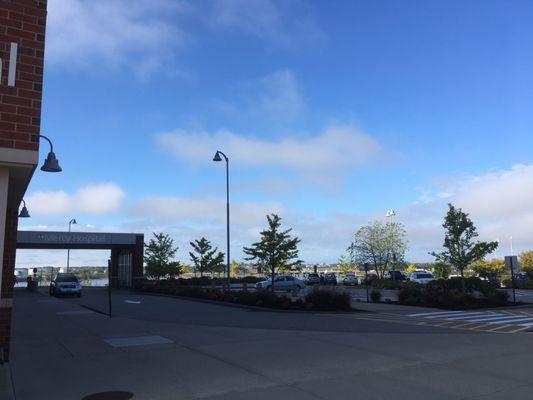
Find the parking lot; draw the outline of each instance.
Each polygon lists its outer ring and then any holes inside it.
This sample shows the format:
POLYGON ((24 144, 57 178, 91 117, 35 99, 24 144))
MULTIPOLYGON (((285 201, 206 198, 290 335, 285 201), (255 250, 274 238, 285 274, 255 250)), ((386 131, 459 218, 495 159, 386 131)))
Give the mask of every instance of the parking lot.
POLYGON ((532 334, 508 335, 425 325, 422 320, 399 313, 395 316, 368 312, 345 314, 297 313, 262 311, 216 305, 167 297, 117 291, 113 295, 113 319, 96 311, 106 311, 107 298, 104 290, 86 290, 82 298, 53 298, 43 294, 18 290, 15 296, 12 358, 13 379, 17 400, 56 399, 80 399, 91 394, 119 390, 133 393, 135 399, 333 399, 354 398, 377 399, 488 399, 529 398, 533 383, 533 377, 529 371, 532 334))

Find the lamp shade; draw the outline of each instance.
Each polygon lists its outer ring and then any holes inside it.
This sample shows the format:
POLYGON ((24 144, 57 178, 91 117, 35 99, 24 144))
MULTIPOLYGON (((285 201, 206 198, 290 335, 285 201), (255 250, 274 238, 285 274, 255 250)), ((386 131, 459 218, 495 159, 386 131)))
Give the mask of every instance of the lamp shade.
POLYGON ((42 171, 49 172, 61 172, 62 168, 60 167, 57 159, 54 152, 53 153, 52 151, 48 153, 47 157, 44 162, 43 166, 41 168, 42 171))
POLYGON ((213 159, 213 161, 218 162, 222 161, 222 157, 221 159, 219 151, 217 151, 213 159))
POLYGON ((24 205, 19 214, 19 218, 29 218, 30 216, 30 215, 26 206, 25 207, 24 205))

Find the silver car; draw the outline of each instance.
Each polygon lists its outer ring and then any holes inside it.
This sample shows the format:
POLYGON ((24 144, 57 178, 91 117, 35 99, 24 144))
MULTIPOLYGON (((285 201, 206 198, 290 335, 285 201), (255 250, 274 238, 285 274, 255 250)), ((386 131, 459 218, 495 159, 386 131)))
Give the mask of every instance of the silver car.
MULTIPOLYGON (((305 287, 304 282, 298 278, 290 275, 279 275, 274 278, 274 289, 277 290, 289 291, 296 288, 301 289, 305 287)), ((272 279, 267 279, 267 280, 259 282, 255 286, 257 290, 270 290, 272 287, 272 279)))
POLYGON ((56 296, 64 294, 72 294, 81 297, 81 291, 82 287, 78 279, 75 275, 71 274, 64 274, 60 273, 53 279, 50 285, 50 296, 56 296))

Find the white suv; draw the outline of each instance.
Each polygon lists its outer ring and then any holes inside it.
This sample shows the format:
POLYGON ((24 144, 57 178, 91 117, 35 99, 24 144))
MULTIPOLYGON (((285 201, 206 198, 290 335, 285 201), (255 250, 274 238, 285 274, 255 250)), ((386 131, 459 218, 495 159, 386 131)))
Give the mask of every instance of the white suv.
POLYGON ((434 276, 429 273, 425 272, 421 272, 417 271, 418 272, 412 272, 408 274, 407 279, 409 281, 417 283, 425 284, 434 280, 435 280, 434 276))
POLYGON ((63 294, 73 294, 77 296, 77 297, 81 297, 81 291, 82 287, 78 279, 75 275, 71 274, 57 274, 55 278, 50 285, 50 296, 55 296, 63 294))

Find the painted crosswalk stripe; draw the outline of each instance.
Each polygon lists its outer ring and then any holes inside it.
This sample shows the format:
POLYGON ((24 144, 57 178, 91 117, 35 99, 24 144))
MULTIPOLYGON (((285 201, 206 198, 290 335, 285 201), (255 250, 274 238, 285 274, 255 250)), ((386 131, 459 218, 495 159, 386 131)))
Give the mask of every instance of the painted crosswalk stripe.
POLYGON ((473 322, 498 321, 505 321, 507 320, 519 318, 520 316, 515 315, 501 314, 491 314, 493 315, 488 315, 479 317, 475 317, 475 318, 471 320, 473 322))
MULTIPOLYGON (((513 323, 513 324, 517 322, 529 322, 529 321, 533 322, 533 318, 531 317, 527 318, 518 318, 507 320, 506 319, 505 323, 513 323)), ((501 323, 497 321, 493 321, 488 323, 494 324, 501 323)), ((522 324, 517 324, 520 325, 522 324)))
POLYGON ((437 318, 443 319, 447 319, 465 316, 468 316, 473 315, 473 316, 481 314, 486 314, 483 312, 484 313, 478 312, 480 313, 466 312, 460 312, 462 313, 458 313, 446 315, 434 315, 425 317, 423 318, 432 319, 439 319, 437 318))
POLYGON ((462 313, 465 311, 450 311, 444 312, 440 311, 442 312, 438 312, 420 313, 407 315, 410 317, 423 317, 435 315, 442 315, 453 314, 462 313))
POLYGON ((468 313, 463 315, 450 317, 447 317, 444 319, 452 321, 455 320, 464 320, 472 318, 479 318, 485 316, 490 316, 483 312, 478 312, 480 313, 468 313))

